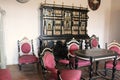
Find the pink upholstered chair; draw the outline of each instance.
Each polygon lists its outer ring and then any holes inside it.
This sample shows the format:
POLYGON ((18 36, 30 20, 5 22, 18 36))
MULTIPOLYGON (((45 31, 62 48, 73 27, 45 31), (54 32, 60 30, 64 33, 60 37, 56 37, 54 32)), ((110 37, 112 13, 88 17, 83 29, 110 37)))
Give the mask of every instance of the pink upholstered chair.
POLYGON ((21 70, 22 65, 27 64, 31 64, 36 63, 38 68, 39 63, 38 62, 38 58, 35 56, 34 51, 33 44, 33 40, 30 40, 26 37, 23 38, 23 39, 19 41, 18 39, 18 56, 19 54, 18 60, 19 70, 21 70))
MULTIPOLYGON (((114 51, 118 53, 117 62, 116 60, 116 65, 115 69, 118 70, 120 70, 120 59, 119 61, 120 57, 120 44, 115 41, 111 42, 107 47, 107 49, 114 51)), ((105 66, 105 75, 107 75, 107 71, 108 69, 112 69, 113 67, 113 60, 108 60, 110 61, 106 61, 105 66)))
MULTIPOLYGON (((96 35, 92 35, 90 38, 90 47, 91 49, 95 49, 100 48, 99 39, 96 35)), ((98 69, 99 61, 96 61, 96 68, 95 72, 97 72, 98 69)))
POLYGON ((73 68, 78 69, 76 68, 81 67, 90 66, 90 61, 81 59, 78 59, 74 56, 76 56, 74 53, 75 50, 79 50, 80 48, 79 49, 80 43, 78 41, 73 38, 72 40, 67 43, 68 51, 68 55, 70 62, 70 67, 73 68))
POLYGON ((69 69, 65 70, 58 70, 56 67, 55 59, 52 51, 50 48, 46 48, 42 51, 41 56, 41 60, 42 70, 45 80, 80 80, 81 78, 81 71, 79 70, 67 70, 69 69), (49 73, 50 75, 48 78, 47 76, 46 78, 45 73, 49 73))

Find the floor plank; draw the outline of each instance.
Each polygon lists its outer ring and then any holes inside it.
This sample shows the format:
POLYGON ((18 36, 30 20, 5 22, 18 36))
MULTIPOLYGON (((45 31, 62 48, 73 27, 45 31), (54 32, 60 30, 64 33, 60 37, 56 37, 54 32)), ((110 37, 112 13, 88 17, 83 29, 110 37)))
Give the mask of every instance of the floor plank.
POLYGON ((43 80, 42 76, 41 71, 37 71, 37 69, 35 67, 37 66, 31 65, 27 65, 23 66, 21 71, 19 70, 18 65, 8 65, 7 67, 10 71, 12 76, 12 80, 43 80))

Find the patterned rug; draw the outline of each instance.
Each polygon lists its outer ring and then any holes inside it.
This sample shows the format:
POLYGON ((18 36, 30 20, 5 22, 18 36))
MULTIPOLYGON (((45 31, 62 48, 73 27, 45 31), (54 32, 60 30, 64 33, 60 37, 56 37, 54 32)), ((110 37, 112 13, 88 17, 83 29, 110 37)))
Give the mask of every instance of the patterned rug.
MULTIPOLYGON (((104 76, 104 71, 99 71, 97 76, 95 73, 93 76, 94 79, 92 80, 111 80, 112 76, 112 70, 109 70, 108 69, 107 74, 108 75, 104 76)), ((82 71, 87 73, 82 74, 82 76, 85 80, 89 80, 89 71, 86 69, 82 70, 82 71)), ((115 77, 114 80, 120 80, 120 71, 116 71, 115 73, 115 77)))

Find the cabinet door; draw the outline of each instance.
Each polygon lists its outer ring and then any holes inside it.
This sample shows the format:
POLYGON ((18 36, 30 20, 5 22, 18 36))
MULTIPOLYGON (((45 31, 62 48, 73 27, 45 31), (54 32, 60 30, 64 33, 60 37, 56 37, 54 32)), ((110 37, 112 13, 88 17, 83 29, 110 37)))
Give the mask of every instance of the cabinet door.
POLYGON ((86 22, 85 21, 81 21, 80 24, 80 33, 81 35, 85 35, 86 33, 86 22))
POLYGON ((71 25, 72 27, 71 16, 71 12, 69 11, 64 11, 64 27, 63 25, 64 34, 71 34, 71 27, 72 29, 71 25))
POLYGON ((62 28, 61 25, 61 20, 55 20, 54 31, 54 35, 61 35, 62 28))
POLYGON ((60 9, 54 9, 54 25, 53 26, 54 30, 54 34, 52 35, 62 35, 62 23, 63 17, 62 10, 60 9))
POLYGON ((74 35, 78 35, 79 33, 80 21, 79 11, 73 11, 72 14, 72 34, 74 35))
POLYGON ((53 9, 49 8, 51 9, 48 9, 44 8, 43 11, 43 35, 52 35, 53 33, 53 19, 54 21, 53 14, 53 9))

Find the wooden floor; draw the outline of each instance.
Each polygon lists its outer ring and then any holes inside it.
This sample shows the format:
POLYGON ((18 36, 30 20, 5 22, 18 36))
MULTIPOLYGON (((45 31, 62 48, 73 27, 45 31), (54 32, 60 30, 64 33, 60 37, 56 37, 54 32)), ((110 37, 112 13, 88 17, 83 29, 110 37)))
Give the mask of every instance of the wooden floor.
POLYGON ((42 71, 38 71, 35 67, 37 67, 32 65, 27 66, 29 65, 23 66, 23 67, 21 71, 19 71, 18 65, 10 65, 6 67, 10 70, 12 76, 12 80, 43 80, 43 78, 41 72, 42 71))
MULTIPOLYGON (((6 67, 9 69, 12 76, 12 80, 44 80, 43 77, 42 73, 41 72, 41 67, 39 71, 37 70, 35 65, 27 65, 23 66, 22 70, 20 72, 18 66, 19 65, 10 65, 6 67)), ((86 72, 84 73, 88 73, 87 74, 82 74, 83 77, 87 79, 84 80, 89 80, 89 77, 88 72, 89 74, 88 69, 89 68, 84 68, 86 69, 81 69, 83 73, 86 72)), ((120 74, 119 72, 119 75, 114 79, 116 80, 120 80, 120 76, 119 78, 120 74)), ((95 80, 107 80, 109 79, 99 78, 97 79, 95 80)), ((117 71, 116 74, 118 73, 117 71)), ((101 67, 100 65, 99 67, 101 67)), ((111 75, 110 76, 111 78, 111 75)))

